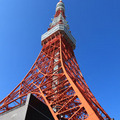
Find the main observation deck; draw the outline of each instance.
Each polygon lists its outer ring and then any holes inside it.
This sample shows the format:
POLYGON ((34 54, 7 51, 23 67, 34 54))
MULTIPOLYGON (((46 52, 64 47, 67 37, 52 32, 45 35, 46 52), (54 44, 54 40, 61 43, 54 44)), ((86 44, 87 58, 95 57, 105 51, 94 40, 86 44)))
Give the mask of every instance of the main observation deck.
POLYGON ((55 34, 59 32, 63 34, 66 40, 69 42, 73 49, 75 49, 76 45, 76 41, 74 37, 73 37, 71 33, 64 25, 65 24, 59 24, 55 26, 51 29, 45 33, 41 36, 41 44, 43 45, 44 42, 48 39, 50 38, 48 37, 51 37, 55 35, 55 34))

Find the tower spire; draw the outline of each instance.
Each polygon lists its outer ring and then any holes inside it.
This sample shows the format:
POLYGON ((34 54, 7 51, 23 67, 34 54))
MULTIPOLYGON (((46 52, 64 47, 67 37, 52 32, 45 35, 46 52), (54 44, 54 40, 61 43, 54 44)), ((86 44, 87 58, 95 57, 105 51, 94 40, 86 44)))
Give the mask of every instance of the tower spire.
POLYGON ((57 3, 56 8, 55 15, 54 16, 54 20, 53 18, 51 25, 50 23, 50 28, 47 30, 49 30, 58 24, 64 24, 64 26, 68 29, 69 29, 69 25, 67 23, 65 13, 65 6, 63 2, 61 1, 63 0, 61 0, 57 3))

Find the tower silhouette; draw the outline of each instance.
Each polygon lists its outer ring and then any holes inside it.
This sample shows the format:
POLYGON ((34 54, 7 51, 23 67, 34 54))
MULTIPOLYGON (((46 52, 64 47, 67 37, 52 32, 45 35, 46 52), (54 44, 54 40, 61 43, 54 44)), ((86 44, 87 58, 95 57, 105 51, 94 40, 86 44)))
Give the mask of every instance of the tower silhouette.
POLYGON ((47 105, 55 120, 109 120, 111 119, 108 115, 100 105, 90 90, 85 81, 80 70, 73 51, 75 49, 76 45, 76 41, 69 30, 69 26, 67 23, 65 15, 65 10, 64 3, 60 0, 57 4, 56 8, 56 12, 51 24, 46 33, 42 35, 41 39, 41 43, 43 47, 35 62, 30 70, 24 78, 14 90, 6 97, 0 102, 0 114, 4 113, 25 103, 28 94, 31 93, 35 96, 41 101, 47 105))

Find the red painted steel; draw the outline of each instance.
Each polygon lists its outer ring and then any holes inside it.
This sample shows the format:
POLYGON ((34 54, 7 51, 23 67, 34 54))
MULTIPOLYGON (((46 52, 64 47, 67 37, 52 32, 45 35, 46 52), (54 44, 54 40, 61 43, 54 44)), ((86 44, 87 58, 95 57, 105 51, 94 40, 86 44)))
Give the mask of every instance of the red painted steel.
POLYGON ((72 120, 84 120, 82 119, 91 120, 109 120, 110 118, 107 114, 99 104, 89 89, 83 77, 78 65, 73 51, 71 47, 60 33, 58 34, 60 35, 55 36, 55 38, 43 45, 43 47, 37 59, 32 67, 28 73, 18 86, 6 97, 0 102, 0 113, 3 113, 11 109, 24 103, 26 99, 26 97, 28 93, 32 93, 33 94, 47 105, 55 119, 56 120, 63 118, 65 119, 72 120), (56 66, 60 67, 56 70, 52 69, 56 66), (53 61, 57 58, 57 62, 53 61))

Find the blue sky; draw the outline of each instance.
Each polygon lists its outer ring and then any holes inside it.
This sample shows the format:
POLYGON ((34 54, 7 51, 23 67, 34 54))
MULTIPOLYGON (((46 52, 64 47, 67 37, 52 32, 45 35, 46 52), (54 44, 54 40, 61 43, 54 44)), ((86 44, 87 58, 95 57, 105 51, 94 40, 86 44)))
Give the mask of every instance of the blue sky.
MULTIPOLYGON (((120 120, 120 103, 119 105, 120 97, 120 5, 120 0, 64 0, 66 11, 67 20, 69 24, 71 31, 77 42, 75 52, 74 50, 79 65, 85 79, 89 87, 96 98, 101 105, 110 116, 115 118, 115 120, 120 120)), ((46 32, 48 27, 55 12, 55 7, 58 0, 0 0, 0 100, 10 93, 24 77, 27 73, 33 64, 37 57, 42 47, 41 44, 41 35, 46 32)))

